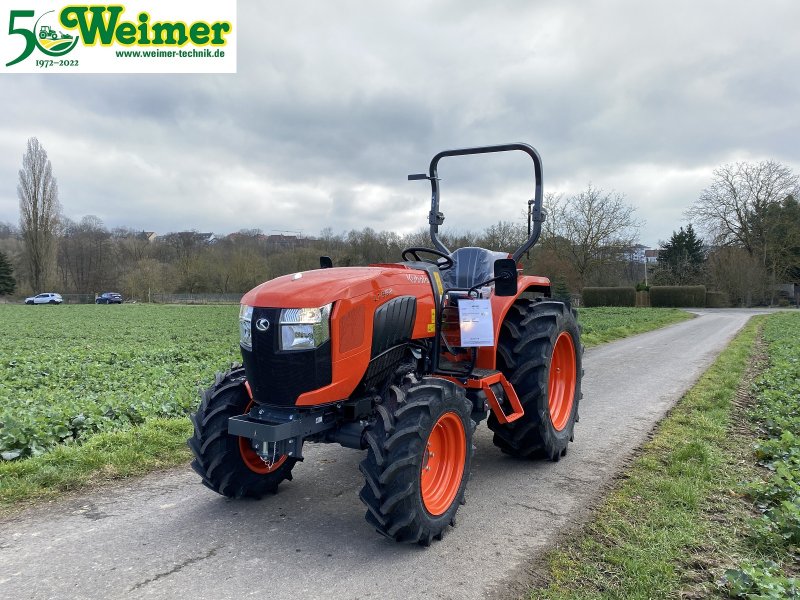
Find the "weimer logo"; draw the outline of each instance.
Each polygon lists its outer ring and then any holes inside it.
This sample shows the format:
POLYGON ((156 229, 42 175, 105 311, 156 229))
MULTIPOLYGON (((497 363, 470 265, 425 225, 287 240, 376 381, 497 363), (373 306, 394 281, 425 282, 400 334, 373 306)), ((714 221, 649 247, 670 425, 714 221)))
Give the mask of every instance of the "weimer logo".
POLYGON ((194 1, 186 0, 132 0, 124 4, 94 5, 63 5, 51 0, 37 3, 37 7, 45 4, 54 10, 10 10, 8 14, 8 33, 0 49, 5 55, 5 68, 19 66, 9 71, 34 72, 51 67, 66 67, 81 72, 235 72, 235 0, 194 1), (181 14, 182 19, 160 17, 164 14, 181 14), (81 50, 70 55, 68 61, 61 58, 77 48, 81 50), (216 17, 225 16, 217 20, 207 20, 209 13, 216 17), (34 54, 38 50, 44 57, 34 54), (151 16, 158 10, 158 17, 151 16))
POLYGON ((34 11, 22 10, 12 10, 10 13, 9 34, 17 34, 25 37, 26 45, 22 53, 17 58, 6 64, 6 66, 11 66, 29 57, 36 47, 47 56, 58 57, 63 56, 72 50, 80 39, 56 30, 47 20, 41 23, 48 15, 52 15, 55 11, 49 11, 45 13, 36 20, 31 31, 22 27, 15 27, 16 18, 34 17, 34 11))

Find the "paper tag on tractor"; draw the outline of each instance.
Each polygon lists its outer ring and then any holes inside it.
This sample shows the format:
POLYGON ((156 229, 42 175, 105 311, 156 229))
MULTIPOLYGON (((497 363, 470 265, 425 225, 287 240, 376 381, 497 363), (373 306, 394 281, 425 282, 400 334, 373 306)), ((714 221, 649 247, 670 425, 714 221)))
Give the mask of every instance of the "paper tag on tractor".
POLYGON ((462 347, 471 347, 494 346, 493 320, 490 299, 481 299, 469 300, 461 299, 458 305, 462 347))

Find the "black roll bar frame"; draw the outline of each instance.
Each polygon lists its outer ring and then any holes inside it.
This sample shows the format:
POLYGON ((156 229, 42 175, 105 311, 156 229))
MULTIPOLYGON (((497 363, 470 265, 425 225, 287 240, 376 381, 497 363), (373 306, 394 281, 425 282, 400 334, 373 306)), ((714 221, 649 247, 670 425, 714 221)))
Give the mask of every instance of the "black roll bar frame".
POLYGON ((533 160, 535 188, 534 198, 529 202, 530 208, 530 218, 534 225, 529 232, 529 236, 525 243, 513 253, 512 258, 516 261, 535 244, 541 233, 542 223, 544 219, 544 213, 542 209, 543 198, 542 167, 541 157, 535 148, 525 143, 510 143, 505 144, 446 150, 438 153, 432 158, 429 168, 429 175, 420 174, 408 176, 409 180, 429 179, 432 188, 431 209, 429 214, 430 234, 433 245, 440 251, 451 254, 450 250, 443 244, 438 235, 438 228, 444 221, 444 215, 439 210, 439 187, 438 164, 441 159, 446 157, 492 153, 511 151, 523 151, 533 160))

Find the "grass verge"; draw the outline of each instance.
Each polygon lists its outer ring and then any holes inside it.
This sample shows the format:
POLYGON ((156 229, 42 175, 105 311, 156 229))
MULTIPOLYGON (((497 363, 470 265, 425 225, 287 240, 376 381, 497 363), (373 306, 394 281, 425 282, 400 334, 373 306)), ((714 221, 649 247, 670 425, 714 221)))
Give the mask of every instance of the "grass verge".
MULTIPOLYGON (((686 598, 727 597, 738 594, 724 577, 728 567, 762 565, 766 555, 774 559, 766 576, 776 576, 782 562, 791 562, 791 548, 758 543, 754 528, 754 507, 744 494, 743 481, 752 480, 757 473, 752 452, 752 429, 740 425, 743 416, 735 401, 765 321, 764 317, 752 319, 697 383, 659 425, 651 441, 646 444, 583 530, 546 557, 545 587, 530 592, 532 598, 553 599, 576 598, 686 598)), ((778 598, 783 596, 743 594, 739 597, 778 598)))
POLYGON ((184 464, 190 459, 190 453, 185 442, 192 432, 192 426, 188 419, 173 418, 169 419, 152 419, 139 426, 125 430, 96 434, 80 445, 58 446, 49 453, 19 461, 0 462, 0 516, 5 516, 32 501, 51 500, 61 496, 65 493, 120 478, 143 474, 159 469, 184 464))
POLYGON ((675 323, 693 318, 692 314, 680 309, 660 308, 595 307, 597 308, 579 308, 579 321, 582 326, 582 341, 586 347, 590 347, 663 327, 675 323))

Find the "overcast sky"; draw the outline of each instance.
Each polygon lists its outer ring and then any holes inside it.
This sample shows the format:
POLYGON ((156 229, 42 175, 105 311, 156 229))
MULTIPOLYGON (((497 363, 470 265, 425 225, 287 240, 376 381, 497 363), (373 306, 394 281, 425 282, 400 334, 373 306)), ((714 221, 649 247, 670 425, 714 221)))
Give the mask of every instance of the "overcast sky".
MULTIPOLYGON (((0 221, 18 222, 17 174, 28 137, 37 136, 48 152, 58 181, 64 214, 73 219, 95 214, 109 227, 123 226, 159 232, 194 229, 224 233, 249 228, 317 233, 326 226, 338 232, 367 226, 404 232, 426 226, 430 185, 406 180, 406 174, 425 170, 433 153, 446 148, 520 141, 534 145, 543 157, 545 192, 574 193, 591 184, 624 194, 644 222, 639 240, 652 247, 686 222, 683 212, 709 183, 715 166, 741 160, 775 159, 800 172, 800 1, 557 2, 452 0, 388 2, 324 1, 289 2, 238 0, 238 73, 234 75, 0 75, 0 221)), ((445 228, 480 229, 496 221, 518 219, 533 192, 530 165, 520 153, 498 157, 443 160, 440 167, 445 228)))

